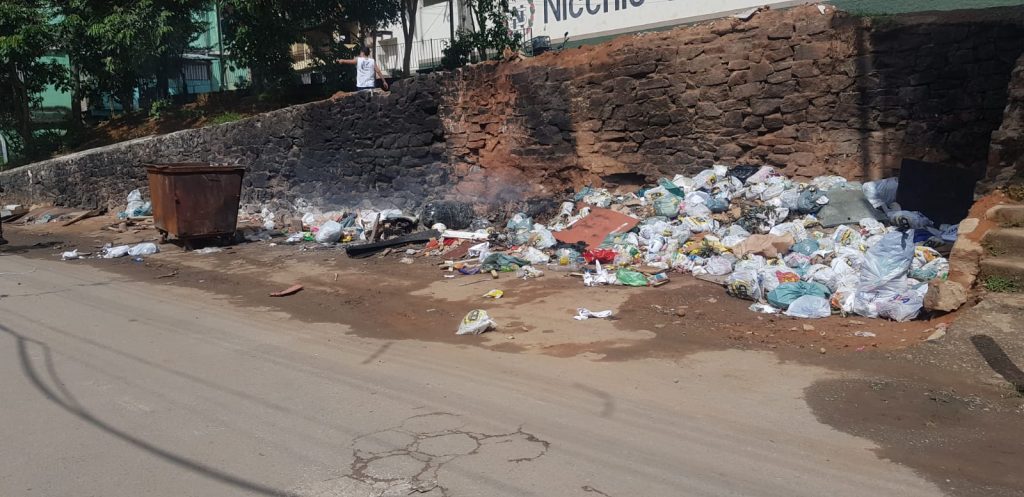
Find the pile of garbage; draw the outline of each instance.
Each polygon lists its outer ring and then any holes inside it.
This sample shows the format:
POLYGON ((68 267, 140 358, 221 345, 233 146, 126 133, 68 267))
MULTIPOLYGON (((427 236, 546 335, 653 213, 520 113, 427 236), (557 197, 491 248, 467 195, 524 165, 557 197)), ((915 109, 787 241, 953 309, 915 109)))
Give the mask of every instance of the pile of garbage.
POLYGON ((946 279, 949 271, 947 252, 956 238, 956 225, 936 225, 920 212, 904 210, 895 202, 899 179, 893 178, 861 184, 836 176, 823 176, 804 183, 788 179, 771 167, 740 166, 730 169, 719 164, 692 177, 680 176, 634 192, 613 193, 606 189, 583 188, 544 225, 521 213, 512 216, 501 231, 489 228, 457 233, 439 226, 442 235, 425 249, 446 257, 445 243, 472 239, 473 245, 456 255, 467 259, 447 261, 447 269, 467 273, 514 271, 522 278, 540 277, 545 270, 577 273, 585 285, 658 286, 668 281, 671 272, 688 273, 723 285, 731 296, 753 301, 750 309, 764 313, 779 313, 802 318, 821 318, 837 313, 903 321, 915 318, 922 308, 929 281, 946 279), (863 216, 850 223, 849 214, 859 211, 863 216))
MULTIPOLYGON (((957 235, 957 225, 937 225, 921 212, 902 209, 896 201, 899 184, 898 177, 860 184, 838 176, 823 176, 804 182, 786 178, 771 166, 714 166, 691 177, 681 175, 638 190, 628 191, 586 187, 565 200, 543 223, 521 211, 498 225, 479 217, 465 204, 436 202, 418 216, 408 216, 397 210, 305 214, 285 243, 315 242, 327 246, 343 245, 352 258, 401 252, 403 263, 414 263, 412 256, 440 256, 448 278, 484 273, 514 272, 520 278, 536 278, 554 270, 580 277, 584 285, 660 286, 669 282, 671 273, 687 273, 722 285, 731 296, 752 301, 751 311, 817 319, 837 313, 905 321, 919 315, 930 281, 947 279, 950 265, 946 257, 957 235), (430 230, 415 232, 419 224, 430 230)), ((273 229, 274 217, 263 212, 266 229, 273 229)))

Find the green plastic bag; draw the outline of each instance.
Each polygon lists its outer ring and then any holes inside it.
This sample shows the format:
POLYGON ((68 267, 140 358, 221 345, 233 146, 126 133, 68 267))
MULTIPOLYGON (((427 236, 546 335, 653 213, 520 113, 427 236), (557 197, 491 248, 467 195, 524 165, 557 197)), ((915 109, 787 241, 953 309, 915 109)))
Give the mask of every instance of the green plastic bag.
POLYGON ((826 286, 816 282, 811 282, 801 281, 799 282, 785 283, 781 284, 773 290, 767 294, 767 299, 770 304, 778 308, 787 309, 792 302, 801 296, 808 295, 816 296, 828 299, 830 295, 830 291, 826 286))
POLYGON ((527 260, 501 253, 491 253, 483 262, 481 268, 484 272, 495 270, 503 272, 508 272, 517 271, 519 268, 531 265, 531 263, 527 260))
POLYGON ((622 284, 628 286, 647 286, 648 282, 646 276, 639 272, 625 268, 621 268, 616 273, 616 279, 622 284))

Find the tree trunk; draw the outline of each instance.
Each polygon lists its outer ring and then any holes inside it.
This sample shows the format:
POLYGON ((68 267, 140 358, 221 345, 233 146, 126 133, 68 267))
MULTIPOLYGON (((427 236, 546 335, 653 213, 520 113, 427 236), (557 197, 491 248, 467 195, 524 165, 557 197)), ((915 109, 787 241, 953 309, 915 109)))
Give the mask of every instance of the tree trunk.
POLYGON ((405 41, 403 59, 403 71, 406 76, 411 75, 411 57, 416 27, 416 15, 418 7, 418 0, 402 0, 403 8, 402 7, 401 19, 404 41, 405 41))
POLYGON ((189 94, 189 92, 187 80, 187 76, 185 70, 185 66, 182 62, 179 65, 179 71, 181 82, 181 94, 183 98, 181 101, 183 103, 187 101, 187 97, 189 94))
MULTIPOLYGON (((472 13, 476 18, 476 26, 474 30, 479 33, 485 34, 488 32, 488 28, 486 24, 486 13, 479 9, 471 0, 469 4, 472 13)), ((488 59, 485 45, 481 44, 478 48, 478 52, 480 61, 484 61, 488 59)))
POLYGON ((69 63, 71 78, 71 107, 67 125, 69 131, 77 131, 81 130, 83 126, 82 115, 82 100, 84 96, 82 89, 81 69, 74 60, 69 58, 69 63))
POLYGON ((16 123, 16 130, 22 141, 24 155, 28 156, 33 153, 34 141, 31 122, 31 112, 29 100, 29 96, 26 89, 19 76, 19 72, 13 63, 10 68, 10 77, 15 104, 17 108, 15 115, 16 123))
POLYGON ((170 72, 168 69, 170 62, 165 55, 160 55, 159 67, 157 77, 157 98, 162 99, 166 99, 170 97, 169 86, 169 78, 170 72))

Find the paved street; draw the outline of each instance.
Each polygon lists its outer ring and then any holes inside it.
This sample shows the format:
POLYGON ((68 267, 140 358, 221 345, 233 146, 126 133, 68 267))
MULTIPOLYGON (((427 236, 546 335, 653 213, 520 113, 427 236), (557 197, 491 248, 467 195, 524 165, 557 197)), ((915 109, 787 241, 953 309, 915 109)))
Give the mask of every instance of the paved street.
POLYGON ((903 466, 877 458, 871 443, 819 423, 802 398, 805 388, 833 372, 781 362, 771 353, 735 351, 698 353, 674 360, 642 360, 615 363, 498 352, 439 343, 375 340, 351 336, 339 325, 306 325, 269 310, 235 307, 213 295, 156 283, 139 283, 83 265, 0 256, 0 496, 219 496, 252 495, 352 496, 388 495, 509 496, 788 496, 941 495, 937 487, 903 466))

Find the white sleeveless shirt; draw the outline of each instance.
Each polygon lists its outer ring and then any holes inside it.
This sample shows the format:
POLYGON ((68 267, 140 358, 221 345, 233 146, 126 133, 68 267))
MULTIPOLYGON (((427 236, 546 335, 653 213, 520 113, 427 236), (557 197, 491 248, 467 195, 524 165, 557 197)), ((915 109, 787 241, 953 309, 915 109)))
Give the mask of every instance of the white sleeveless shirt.
POLYGON ((357 57, 356 61, 357 73, 356 86, 359 88, 371 88, 375 87, 375 61, 373 58, 361 57, 357 57))

